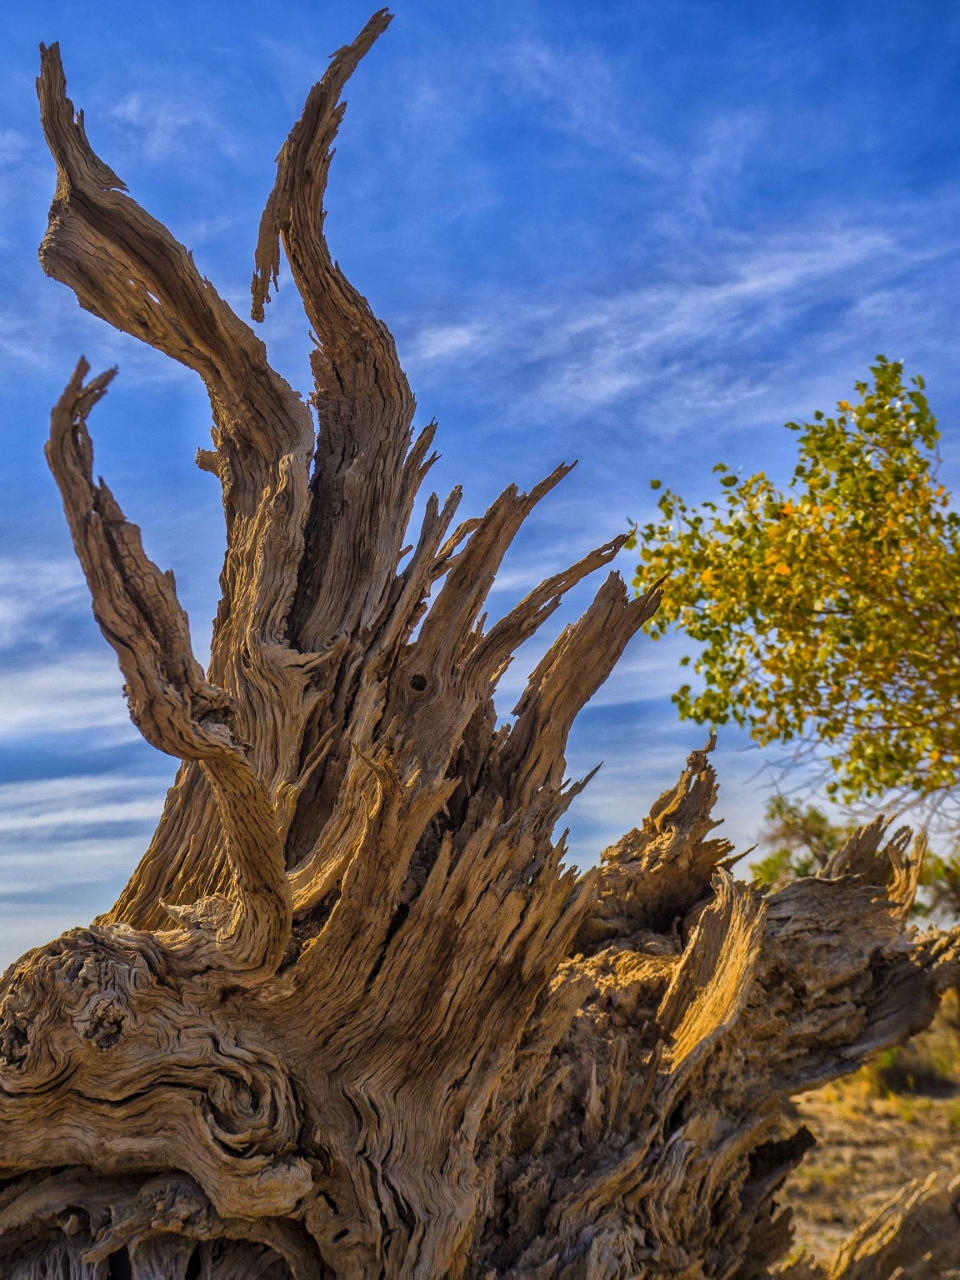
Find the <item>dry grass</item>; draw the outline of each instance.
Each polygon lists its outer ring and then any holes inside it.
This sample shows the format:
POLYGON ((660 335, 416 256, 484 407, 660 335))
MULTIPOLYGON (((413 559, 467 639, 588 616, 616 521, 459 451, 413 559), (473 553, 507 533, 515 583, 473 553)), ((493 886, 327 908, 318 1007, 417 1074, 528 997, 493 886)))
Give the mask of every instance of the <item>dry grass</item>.
POLYGON ((956 1140, 960 1127, 960 1013, 955 995, 947 1002, 932 1028, 907 1046, 882 1053, 853 1076, 798 1099, 798 1120, 809 1128, 819 1142, 785 1186, 783 1200, 793 1206, 798 1242, 820 1258, 829 1256, 845 1236, 907 1180, 928 1175, 935 1167, 960 1173, 960 1151, 956 1140))

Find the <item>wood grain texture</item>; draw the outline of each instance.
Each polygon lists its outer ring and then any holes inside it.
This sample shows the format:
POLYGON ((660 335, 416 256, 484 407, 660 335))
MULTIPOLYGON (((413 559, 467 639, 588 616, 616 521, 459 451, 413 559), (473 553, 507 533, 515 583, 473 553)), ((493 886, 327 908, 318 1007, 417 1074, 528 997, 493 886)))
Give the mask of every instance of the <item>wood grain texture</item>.
MULTIPOLYGON (((405 550, 417 495, 431 465, 434 423, 413 434, 414 402, 389 332, 333 262, 323 233, 323 203, 345 82, 390 21, 383 10, 334 57, 281 150, 255 253, 252 317, 261 322, 284 254, 315 339, 309 404, 270 368, 263 343, 198 272, 188 251, 133 200, 92 148, 68 98, 57 46, 43 50, 38 96, 58 181, 40 261, 90 311, 198 372, 210 394, 214 444, 197 461, 222 484, 227 540, 210 667, 197 663, 172 576, 153 565, 104 481, 94 482, 87 418, 111 381, 79 363, 52 415, 48 456, 101 629, 122 667, 132 718, 148 742, 183 761, 154 839, 112 912, 22 957, 0 984, 0 1266, 16 1279, 396 1280, 701 1280, 771 1276, 790 1247, 789 1211, 777 1203, 780 1185, 814 1139, 786 1123, 789 1097, 839 1075, 924 1026, 958 973, 957 938, 907 926, 923 850, 877 823, 861 831, 821 874, 768 897, 733 879, 734 850, 712 834, 717 787, 706 744, 644 820, 583 875, 565 867, 560 818, 587 782, 567 779, 563 754, 574 719, 659 604, 661 583, 636 599, 610 571, 585 613, 549 646, 507 723, 499 723, 492 696, 513 655, 584 576, 610 565, 625 540, 618 536, 544 582, 489 627, 483 610, 504 555, 527 516, 569 472, 563 463, 526 493, 511 484, 483 515, 455 522, 462 493, 430 497, 405 550)), ((804 1261, 778 1274, 811 1280, 947 1275, 960 1245, 954 1187, 910 1187, 847 1245, 830 1271, 804 1261)))

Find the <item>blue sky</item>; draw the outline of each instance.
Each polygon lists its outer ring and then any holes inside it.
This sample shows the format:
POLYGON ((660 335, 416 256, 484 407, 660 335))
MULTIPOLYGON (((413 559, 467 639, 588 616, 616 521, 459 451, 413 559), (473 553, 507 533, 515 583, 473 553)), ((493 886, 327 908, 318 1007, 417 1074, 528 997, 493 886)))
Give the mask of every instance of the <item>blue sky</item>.
MULTIPOLYGON (((957 333, 960 316, 960 109, 956 96, 960 11, 954 3, 694 0, 407 2, 348 87, 349 108, 332 174, 327 229, 335 256, 393 330, 425 420, 438 417, 442 458, 433 475, 440 492, 463 480, 466 510, 479 511, 512 479, 528 487, 562 459, 580 458, 578 469, 537 511, 511 554, 492 603, 499 612, 539 579, 650 510, 654 475, 694 498, 707 492, 713 461, 787 475, 792 440, 780 424, 844 397, 878 351, 924 373, 942 428, 946 479, 959 483, 957 333)), ((210 428, 205 395, 194 376, 80 311, 69 291, 42 276, 36 257, 55 177, 39 131, 34 90, 38 42, 60 40, 71 96, 85 111, 89 137, 137 198, 193 250, 201 268, 245 314, 256 232, 276 153, 329 53, 356 34, 371 9, 352 0, 208 3, 41 0, 4 6, 0 86, 0 390, 4 456, 0 537, 0 963, 108 906, 143 850, 176 765, 141 742, 128 722, 112 654, 96 632, 42 452, 50 408, 81 352, 98 369, 117 362, 121 375, 91 421, 98 464, 161 566, 174 568, 199 652, 207 645, 222 544, 218 486, 191 461, 210 428)), ((642 816, 705 732, 677 721, 670 699, 679 647, 640 638, 581 719, 570 747, 571 772, 605 766, 571 813, 573 852, 583 864, 642 816)), ((739 734, 723 730, 717 755, 725 830, 743 848, 755 836, 770 783, 739 734)), ((287 276, 262 330, 276 365, 306 390, 306 326, 287 276)), ((521 654, 504 684, 504 711, 540 652, 539 640, 521 654)))

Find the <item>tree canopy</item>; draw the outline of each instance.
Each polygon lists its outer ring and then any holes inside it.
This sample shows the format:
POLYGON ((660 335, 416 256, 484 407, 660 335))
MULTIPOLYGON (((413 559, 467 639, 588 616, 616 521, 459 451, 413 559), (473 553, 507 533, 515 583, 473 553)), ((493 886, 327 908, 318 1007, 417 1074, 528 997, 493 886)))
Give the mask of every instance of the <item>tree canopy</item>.
POLYGON ((960 520, 939 477, 938 430, 919 375, 905 383, 903 365, 878 355, 870 382, 856 382, 856 403, 839 400, 835 417, 816 411, 811 422, 785 424, 797 436, 798 459, 784 491, 761 470, 744 477, 718 461, 719 494, 696 506, 668 488, 659 497, 657 518, 636 530, 632 544, 640 551, 635 585, 666 576, 663 604, 649 630, 657 638, 677 628, 701 647, 680 659, 703 678, 698 689, 686 682, 672 695, 682 717, 716 725, 732 721, 747 728, 759 746, 792 742, 800 748, 822 750, 833 771, 826 792, 847 802, 898 792, 906 799, 942 804, 960 781, 960 520))

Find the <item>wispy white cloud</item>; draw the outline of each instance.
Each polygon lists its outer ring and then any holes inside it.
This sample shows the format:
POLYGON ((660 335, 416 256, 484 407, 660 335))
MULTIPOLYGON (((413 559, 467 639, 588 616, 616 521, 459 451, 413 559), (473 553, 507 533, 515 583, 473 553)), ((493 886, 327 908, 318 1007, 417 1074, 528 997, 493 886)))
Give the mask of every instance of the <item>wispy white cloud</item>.
POLYGON ((70 561, 0 557, 0 651, 8 655, 0 676, 0 740, 81 732, 87 735, 89 744, 101 746, 137 738, 122 695, 122 679, 113 654, 103 650, 84 652, 65 642, 79 619, 89 614, 87 589, 78 566, 70 561))
POLYGON ((29 144, 25 135, 17 130, 9 128, 0 129, 0 165, 9 166, 22 160, 28 153, 29 144))
POLYGON ((544 124, 589 150, 610 152, 610 160, 626 173, 633 169, 658 191, 664 213, 653 218, 654 225, 673 240, 692 227, 711 227, 722 219, 721 210, 737 198, 737 185, 744 168, 763 143, 770 128, 769 117, 745 107, 697 117, 683 141, 668 142, 651 120, 650 102, 636 94, 635 67, 631 62, 628 76, 623 65, 593 45, 559 47, 544 38, 519 39, 497 63, 508 92, 530 99, 544 124))
MULTIPOLYGON (((91 916, 98 909, 95 905, 92 912, 86 899, 65 903, 55 900, 25 901, 21 898, 11 899, 0 896, 0 976, 8 966, 29 950, 55 938, 69 928, 88 924, 91 916)), ((102 910, 110 906, 109 898, 104 896, 102 910)))
POLYGON ((632 117, 627 99, 609 60, 596 47, 585 45, 561 49, 540 38, 525 37, 517 40, 511 47, 499 54, 496 67, 507 92, 533 99, 546 124, 589 147, 613 149, 621 160, 638 165, 646 171, 667 172, 675 168, 675 155, 632 117))
POLYGON ((0 853, 0 896, 32 896, 61 901, 61 911, 68 912, 71 898, 80 886, 95 885, 117 879, 121 881, 133 871, 147 844, 148 833, 112 835, 108 823, 103 830, 81 837, 71 836, 65 828, 53 834, 49 832, 36 842, 17 839, 13 849, 0 853))
POLYGON ((441 360, 453 359, 464 353, 470 353, 474 356, 487 345, 498 340, 494 326, 480 322, 472 322, 467 324, 428 325, 420 329, 413 338, 409 357, 412 361, 427 364, 441 360))
POLYGON ((199 143, 203 147, 213 146, 227 156, 235 154, 238 147, 231 140, 231 134, 208 105, 204 104, 193 95, 172 93, 168 90, 158 92, 158 86, 154 84, 149 90, 128 92, 109 107, 109 116, 129 149, 135 149, 149 161, 156 162, 184 155, 195 159, 199 143))
POLYGON ((143 853, 161 811, 169 776, 108 773, 40 779, 0 784, 0 970, 30 946, 38 945, 74 924, 83 923, 97 910, 105 910, 143 853))
POLYGON ((67 614, 75 614, 87 601, 86 588, 79 566, 72 561, 26 558, 0 557, 0 650, 21 646, 26 636, 34 645, 52 639, 55 628, 62 628, 67 614))
POLYGON ((39 735, 77 733, 88 735, 89 745, 101 746, 137 739, 138 734, 131 724, 122 693, 122 679, 112 655, 79 655, 48 661, 26 670, 8 670, 0 675, 0 739, 10 740, 39 735))
POLYGON ((74 296, 67 288, 43 277, 35 262, 35 246, 31 245, 30 264, 15 280, 0 309, 0 364, 49 376, 59 392, 68 377, 77 354, 85 352, 97 369, 119 366, 124 386, 159 387, 175 383, 201 386, 194 373, 140 341, 105 324, 80 308, 74 296))
MULTIPOLYGON (((852 270, 891 253, 889 237, 856 229, 792 238, 741 254, 736 252, 713 265, 713 280, 677 281, 586 301, 573 315, 557 314, 557 321, 540 340, 538 355, 550 357, 551 371, 538 388, 538 395, 557 406, 585 413, 636 394, 659 399, 665 388, 674 407, 671 426, 678 427, 692 404, 709 404, 717 411, 760 395, 771 378, 770 372, 728 358, 740 345, 753 339, 761 329, 784 328, 818 294, 852 270), (721 342, 727 350, 706 368, 705 354, 721 342)), ((660 428, 669 425, 658 415, 660 428)))
MULTIPOLYGON (((650 415, 651 429, 669 434, 687 424, 691 407, 711 407, 716 412, 759 396, 796 374, 796 366, 766 368, 763 359, 743 360, 744 348, 788 331, 806 311, 828 296, 840 297, 836 326, 809 343, 814 349, 838 342, 838 331, 850 325, 844 311, 858 307, 860 318, 876 293, 889 307, 890 278, 925 262, 924 250, 897 240, 892 228, 852 226, 811 227, 768 235, 765 243, 727 243, 718 249, 706 268, 637 288, 552 301, 500 295, 488 310, 418 329, 402 344, 411 367, 441 373, 482 364, 513 365, 512 392, 525 383, 522 412, 534 404, 558 412, 583 415, 639 395, 657 411, 650 415)), ((810 359, 810 349, 796 354, 795 361, 810 359)))
MULTIPOLYGON (((628 281, 599 289, 584 279, 575 259, 557 284, 522 290, 500 286, 399 335, 401 351, 414 373, 428 383, 463 376, 488 406, 506 404, 499 422, 512 428, 636 407, 647 435, 672 438, 708 414, 749 426, 781 411, 802 381, 807 397, 828 386, 824 356, 836 367, 841 349, 894 315, 905 341, 942 341, 942 311, 930 303, 936 259, 956 259, 958 244, 946 212, 960 205, 956 190, 914 194, 896 189, 883 204, 859 202, 855 192, 833 192, 833 202, 802 193, 743 228, 744 176, 768 159, 785 123, 767 104, 686 114, 683 129, 665 132, 648 95, 636 93, 635 64, 590 44, 550 42, 538 32, 517 38, 486 70, 507 94, 526 98, 540 125, 566 135, 582 146, 610 151, 611 181, 629 180, 631 168, 642 168, 644 191, 657 193, 650 210, 638 199, 638 231, 643 235, 641 286, 628 281)), ((633 262, 628 230, 616 250, 633 262)))
MULTIPOLYGON (((50 777, 3 783, 0 793, 0 968, 24 951, 106 906, 145 848, 160 812, 174 762, 165 769, 159 758, 142 777, 132 773, 50 777)), ((122 694, 122 679, 112 652, 77 650, 75 637, 78 620, 89 615, 88 592, 77 564, 67 560, 9 556, 0 560, 0 742, 8 753, 16 745, 35 763, 51 740, 79 762, 92 750, 139 741, 122 694)))
POLYGON ((166 787, 155 777, 121 773, 98 774, 48 778, 0 784, 0 832, 48 831, 52 828, 74 828, 106 825, 155 822, 166 787))

